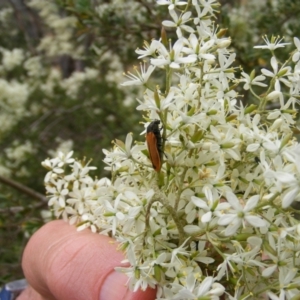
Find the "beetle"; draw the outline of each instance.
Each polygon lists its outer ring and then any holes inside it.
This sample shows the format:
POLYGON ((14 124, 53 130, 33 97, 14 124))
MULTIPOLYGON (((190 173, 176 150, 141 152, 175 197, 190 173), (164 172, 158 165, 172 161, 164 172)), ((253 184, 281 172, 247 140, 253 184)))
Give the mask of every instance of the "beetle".
POLYGON ((163 152, 162 145, 162 139, 161 134, 160 132, 161 128, 159 128, 160 120, 153 120, 148 126, 146 132, 146 140, 150 157, 151 162, 153 167, 156 172, 159 172, 161 168, 162 164, 162 156, 163 152))

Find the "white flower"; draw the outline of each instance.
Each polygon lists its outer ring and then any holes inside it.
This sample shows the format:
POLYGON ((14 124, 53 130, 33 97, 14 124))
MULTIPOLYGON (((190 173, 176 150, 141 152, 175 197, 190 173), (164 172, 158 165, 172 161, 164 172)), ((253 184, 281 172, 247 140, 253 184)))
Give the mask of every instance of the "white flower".
POLYGON ((210 149, 211 151, 219 154, 221 165, 225 164, 224 159, 224 155, 225 153, 229 155, 231 157, 236 160, 240 160, 240 154, 239 149, 235 146, 239 144, 239 138, 235 137, 235 129, 232 127, 223 127, 221 126, 217 127, 210 125, 210 129, 213 139, 212 138, 210 149))
POLYGON ((184 241, 184 243, 180 246, 172 250, 171 257, 171 264, 175 262, 179 263, 180 266, 181 262, 179 257, 178 259, 178 255, 181 256, 190 256, 190 254, 189 252, 185 250, 187 248, 186 243, 188 242, 189 238, 188 239, 184 241))
POLYGON ((51 198, 49 199, 48 204, 49 206, 58 205, 63 208, 65 207, 66 203, 65 204, 66 195, 67 195, 69 191, 67 188, 67 184, 66 182, 62 180, 58 180, 58 182, 53 186, 47 186, 46 189, 51 198))
POLYGON ((291 85, 289 81, 286 79, 282 77, 284 76, 288 76, 290 73, 290 67, 285 67, 279 70, 278 69, 278 64, 277 60, 275 56, 274 55, 271 59, 271 65, 273 69, 273 72, 270 71, 264 68, 261 71, 264 75, 272 78, 276 78, 275 87, 277 91, 280 91, 280 82, 284 83, 286 86, 290 86, 291 85), (281 73, 284 75, 280 76, 279 76, 277 75, 281 73))
POLYGON ((204 264, 210 264, 214 262, 216 260, 212 259, 214 258, 208 257, 208 252, 206 249, 207 245, 206 241, 199 241, 197 244, 197 250, 195 250, 196 255, 195 257, 193 253, 192 256, 194 257, 193 259, 204 264))
MULTIPOLYGON (((125 273, 129 276, 129 280, 128 285, 134 292, 140 289, 145 290, 148 286, 155 288, 156 283, 153 275, 149 276, 149 271, 153 270, 153 266, 148 261, 143 264, 141 264, 135 253, 136 245, 135 246, 131 240, 125 240, 124 242, 128 243, 128 246, 126 250, 128 260, 122 261, 126 263, 129 262, 131 266, 127 267, 116 267, 115 270, 120 272, 125 273)), ((159 257, 162 258, 164 257, 159 257)))
POLYGON ((269 40, 267 36, 263 36, 263 40, 265 41, 266 45, 262 45, 254 46, 254 48, 259 49, 268 49, 272 51, 278 48, 285 47, 285 46, 291 44, 289 43, 282 43, 280 42, 284 39, 279 37, 276 37, 272 36, 271 41, 271 43, 269 40))
POLYGON ((297 273, 297 269, 296 268, 292 268, 282 267, 284 268, 280 268, 279 277, 280 290, 279 297, 275 294, 273 292, 269 292, 267 293, 271 300, 279 300, 292 299, 297 296, 299 295, 299 293, 297 289, 290 289, 290 286, 297 273))
POLYGON ((177 28, 176 33, 179 38, 183 36, 181 29, 182 30, 189 32, 193 32, 194 31, 193 28, 187 25, 184 24, 189 21, 191 16, 191 12, 190 11, 186 12, 182 15, 181 14, 180 19, 177 14, 173 9, 169 9, 169 12, 171 16, 173 19, 173 21, 163 21, 162 24, 167 27, 173 27, 177 28))
POLYGON ((295 62, 299 61, 300 57, 300 40, 296 37, 294 37, 294 43, 297 49, 297 51, 293 54, 292 59, 295 62))
POLYGON ((89 171, 95 169, 95 167, 91 166, 90 167, 87 163, 84 167, 80 162, 75 161, 72 166, 73 168, 73 172, 68 175, 65 176, 65 180, 68 181, 72 182, 74 185, 74 187, 79 188, 80 185, 84 182, 90 179, 90 178, 88 175, 89 171))
POLYGON ((160 46, 157 50, 159 54, 157 58, 153 58, 150 60, 152 65, 161 67, 167 65, 168 65, 172 68, 177 69, 179 69, 181 64, 185 64, 192 63, 196 61, 196 57, 192 55, 184 56, 182 51, 183 47, 183 39, 181 38, 182 39, 178 39, 170 50, 170 52, 166 49, 164 45, 162 43, 160 46))
POLYGON ((255 85, 263 87, 265 87, 268 85, 263 83, 260 81, 264 81, 266 77, 262 75, 255 77, 252 81, 249 75, 244 72, 243 72, 241 73, 244 78, 245 79, 240 79, 240 82, 245 82, 244 86, 243 87, 245 90, 249 90, 250 86, 255 85))
POLYGON ((119 161, 123 161, 124 159, 128 159, 134 157, 136 153, 140 153, 138 152, 145 147, 140 145, 134 145, 132 148, 133 136, 132 138, 132 133, 128 133, 126 137, 125 144, 121 141, 116 139, 115 143, 116 147, 114 152, 108 152, 106 159, 107 158, 111 158, 115 159, 119 161))
POLYGON ((238 198, 231 192, 226 192, 226 198, 229 203, 233 209, 232 213, 227 213, 220 217, 218 224, 224 226, 228 225, 225 230, 225 235, 228 236, 233 235, 239 229, 241 225, 245 226, 250 225, 254 227, 262 227, 266 226, 266 222, 262 219, 254 214, 253 211, 257 204, 259 200, 259 195, 253 196, 248 199, 244 207, 240 203, 238 198))
POLYGON ((272 56, 271 61, 271 65, 273 69, 274 72, 272 72, 264 68, 261 71, 265 76, 274 77, 277 75, 278 71, 278 65, 276 57, 272 56))
POLYGON ((176 298, 176 295, 174 299, 193 299, 200 298, 205 296, 209 296, 212 285, 214 281, 214 278, 210 276, 205 278, 201 283, 201 284, 195 287, 196 281, 193 273, 192 273, 188 275, 187 282, 187 287, 180 290, 176 298))
POLYGON ((112 228, 111 228, 114 235, 115 235, 117 227, 120 221, 124 220, 125 216, 120 210, 119 207, 120 202, 123 195, 121 194, 120 193, 114 201, 112 206, 111 201, 105 200, 104 207, 106 211, 104 215, 107 216, 108 221, 111 222, 112 228))
POLYGON ((57 166, 61 168, 62 167, 67 164, 70 164, 74 162, 76 160, 72 157, 73 155, 73 151, 68 152, 70 153, 65 154, 62 152, 58 152, 58 156, 57 157, 59 161, 58 162, 57 166))
POLYGON ((211 62, 215 61, 215 55, 209 53, 209 50, 214 46, 215 42, 214 40, 209 40, 204 42, 204 43, 199 41, 195 34, 192 33, 189 37, 188 41, 189 43, 189 47, 184 47, 182 51, 188 54, 192 54, 196 55, 199 59, 209 60, 211 62))
POLYGON ((146 41, 144 44, 144 50, 142 50, 138 48, 136 51, 137 54, 139 54, 141 55, 137 58, 139 59, 143 58, 147 56, 151 56, 154 55, 156 50, 160 47, 161 47, 161 42, 156 40, 152 40, 150 46, 146 41))
POLYGON ((295 175, 283 170, 279 170, 275 172, 267 171, 265 174, 265 176, 273 177, 276 182, 277 188, 280 192, 282 188, 282 185, 286 187, 284 192, 283 192, 281 196, 282 198, 282 208, 286 208, 289 207, 296 198, 300 191, 299 181, 295 176, 295 175))
POLYGON ((173 87, 168 94, 167 97, 161 96, 160 97, 159 106, 157 106, 157 104, 154 98, 154 94, 153 92, 148 90, 146 94, 144 96, 144 102, 138 99, 137 99, 140 104, 141 105, 137 106, 137 110, 149 110, 155 112, 162 112, 168 108, 176 98, 174 97, 175 93, 173 87))
POLYGON ((172 10, 177 6, 187 5, 187 1, 177 0, 157 0, 157 4, 160 5, 169 5, 169 10, 172 10))
POLYGON ((146 64, 144 63, 145 64, 140 64, 140 68, 141 72, 138 71, 136 67, 135 70, 137 74, 137 75, 132 74, 134 73, 129 72, 124 76, 128 77, 130 80, 131 81, 127 81, 121 84, 123 86, 138 85, 142 85, 146 84, 148 80, 155 68, 155 66, 151 65, 149 66, 147 70, 146 69, 146 64))
POLYGON ((208 199, 209 200, 204 201, 203 199, 193 196, 192 195, 191 199, 196 206, 204 210, 205 211, 205 215, 204 213, 201 218, 201 222, 206 223, 211 221, 213 213, 215 212, 218 213, 218 212, 227 210, 230 206, 230 204, 225 202, 221 203, 218 202, 218 200, 213 201, 208 199))

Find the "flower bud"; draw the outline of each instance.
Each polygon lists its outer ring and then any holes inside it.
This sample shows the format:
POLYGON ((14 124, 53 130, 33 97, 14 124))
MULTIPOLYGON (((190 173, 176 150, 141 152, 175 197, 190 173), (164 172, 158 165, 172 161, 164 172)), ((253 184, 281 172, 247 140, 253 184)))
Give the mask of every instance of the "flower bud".
POLYGON ((286 146, 291 139, 292 138, 292 134, 288 134, 285 136, 284 137, 281 142, 280 149, 280 150, 285 146, 286 146))
POLYGON ((277 253, 276 252, 266 240, 263 242, 263 246, 264 250, 275 256, 277 256, 277 253))
POLYGON ((157 107, 160 108, 160 99, 158 91, 158 86, 154 92, 154 99, 157 107))
POLYGON ((238 117, 234 114, 232 114, 226 117, 226 122, 229 122, 236 119, 238 117))
POLYGON ((235 145, 235 144, 231 142, 229 142, 222 144, 220 147, 223 149, 233 148, 235 145))
POLYGON ((288 67, 286 67, 284 68, 278 72, 277 76, 280 77, 284 76, 289 70, 291 68, 288 67))
POLYGON ((162 27, 161 32, 161 41, 163 45, 167 47, 168 46, 168 42, 167 35, 166 31, 164 27, 162 27))
POLYGON ((295 114, 298 112, 296 110, 290 109, 285 109, 280 112, 284 113, 291 114, 295 114))
POLYGON ((207 112, 208 117, 209 116, 212 115, 216 115, 217 114, 217 110, 211 110, 207 112))
POLYGON ((255 69, 253 69, 250 74, 250 80, 252 81, 255 77, 255 69))
POLYGON ((223 39, 217 42, 218 49, 219 47, 220 49, 228 47, 231 43, 231 38, 225 38, 227 39, 223 39))
POLYGON ((121 149, 125 150, 125 145, 123 141, 116 139, 114 140, 114 144, 120 148, 121 149))
POLYGON ((140 279, 140 269, 136 268, 134 272, 135 277, 137 280, 140 279))
POLYGON ((228 29, 226 28, 222 28, 222 30, 221 28, 217 34, 217 37, 220 38, 221 38, 227 33, 228 29))
POLYGON ((197 130, 193 135, 191 138, 191 140, 194 144, 195 143, 199 141, 203 138, 204 134, 205 133, 201 130, 197 130))
POLYGON ((162 273, 161 267, 159 265, 155 264, 154 267, 154 276, 157 282, 160 282, 161 281, 162 273))
POLYGON ((245 108, 244 113, 245 115, 251 113, 255 110, 256 110, 257 106, 258 105, 251 104, 251 105, 245 108))
POLYGON ((274 91, 270 93, 269 93, 266 98, 268 100, 274 100, 278 98, 281 94, 282 93, 278 91, 274 91))
POLYGON ((272 130, 276 130, 277 129, 282 125, 283 121, 280 117, 279 119, 276 119, 270 128, 272 130))

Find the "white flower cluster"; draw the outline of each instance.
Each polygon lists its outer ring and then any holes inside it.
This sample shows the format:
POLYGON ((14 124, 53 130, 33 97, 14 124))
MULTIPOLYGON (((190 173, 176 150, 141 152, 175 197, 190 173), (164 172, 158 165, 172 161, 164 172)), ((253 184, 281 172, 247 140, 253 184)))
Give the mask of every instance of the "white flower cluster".
POLYGON ((50 205, 57 217, 61 216, 71 224, 77 224, 79 230, 89 227, 92 231, 112 236, 120 242, 120 246, 126 253, 130 266, 117 269, 129 275, 129 285, 133 290, 157 287, 157 299, 278 299, 292 299, 300 293, 300 226, 294 216, 295 210, 290 204, 300 200, 300 145, 292 136, 292 130, 295 125, 295 106, 299 97, 300 80, 299 39, 294 39, 297 50, 282 65, 273 53, 275 49, 285 46, 278 38, 266 39, 267 45, 262 47, 272 51, 271 70, 263 69, 260 75, 242 73, 243 79, 236 78, 234 66, 235 55, 230 48, 231 39, 224 37, 224 31, 217 28, 212 20, 218 6, 215 0, 202 0, 182 1, 158 0, 158 4, 167 6, 172 20, 163 21, 163 25, 174 29, 176 40, 168 41, 164 32, 160 40, 153 40, 137 51, 140 59, 146 60, 150 67, 141 64, 141 71, 128 75, 130 80, 123 85, 144 85, 145 93, 137 108, 147 113, 145 128, 153 120, 157 119, 161 121, 162 149, 162 166, 160 170, 153 170, 144 141, 133 143, 132 135, 128 134, 125 143, 116 139, 113 150, 104 150, 107 169, 111 171, 111 180, 93 178, 88 174, 93 168, 85 160, 81 161, 72 158, 72 153, 45 160, 43 164, 48 170, 45 180, 50 205), (237 86, 240 82, 257 98, 257 104, 244 107, 238 99, 237 86), (165 74, 164 85, 151 87, 151 78, 158 78, 163 70, 165 74), (267 104, 278 101, 278 106, 270 110, 266 110, 267 104), (260 96, 256 94, 257 85, 261 91, 260 96))
POLYGON ((87 81, 96 79, 98 76, 98 70, 90 68, 84 68, 86 69, 82 72, 73 72, 71 76, 63 80, 62 81, 60 85, 66 91, 66 95, 70 97, 72 99, 77 99, 80 88, 82 88, 83 84, 87 81))
POLYGON ((36 149, 35 148, 30 141, 26 141, 23 143, 19 143, 21 141, 15 140, 11 145, 3 150, 3 156, 0 156, 0 160, 1 158, 3 160, 2 167, 0 170, 0 174, 9 177, 13 174, 16 176, 21 177, 29 176, 30 174, 27 167, 23 164, 29 159, 27 158, 36 153, 36 149))
POLYGON ((0 131, 0 136, 4 135, 13 128, 26 113, 26 106, 29 95, 29 88, 27 83, 22 83, 16 80, 9 81, 4 79, 0 79, 0 102, 1 106, 0 115, 0 122, 1 126, 0 131))
POLYGON ((20 65, 23 61, 25 57, 22 49, 18 49, 16 48, 11 51, 8 50, 2 47, 0 47, 0 51, 3 57, 2 58, 2 64, 4 68, 4 69, 9 71, 20 65))
POLYGON ((49 1, 30 0, 28 4, 31 8, 39 10, 39 14, 43 19, 46 24, 53 32, 53 34, 50 34, 42 38, 39 44, 38 49, 39 51, 43 51, 49 56, 63 55, 68 54, 74 57, 80 57, 83 50, 74 46, 73 36, 73 32, 76 25, 77 19, 72 16, 66 16, 62 17, 59 13, 59 9, 57 5, 53 2, 49 1))

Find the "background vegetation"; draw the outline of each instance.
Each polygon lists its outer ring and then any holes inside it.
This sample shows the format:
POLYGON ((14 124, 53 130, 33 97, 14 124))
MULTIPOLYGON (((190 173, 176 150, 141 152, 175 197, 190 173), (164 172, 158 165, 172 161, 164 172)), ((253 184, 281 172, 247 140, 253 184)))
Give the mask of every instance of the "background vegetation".
MULTIPOLYGON (((0 283, 23 277, 20 263, 23 249, 29 236, 51 217, 51 213, 47 209, 47 201, 44 190, 43 179, 46 172, 41 166, 41 161, 56 154, 58 150, 66 152, 73 149, 78 157, 93 158, 93 165, 98 167, 96 173, 98 177, 110 176, 104 169, 102 148, 110 148, 112 139, 123 139, 128 132, 133 132, 135 139, 143 140, 140 115, 135 111, 136 101, 141 92, 139 88, 122 88, 120 84, 125 80, 123 73, 131 70, 136 61, 135 49, 142 46, 144 40, 160 36, 161 22, 164 18, 162 7, 157 7, 154 0, 56 0, 50 1, 28 0, 1 0, 0 5, 0 217, 0 283)), ((233 41, 232 45, 237 54, 236 65, 250 73, 254 65, 265 67, 269 57, 257 56, 253 45, 263 44, 262 36, 280 35, 285 37, 285 42, 290 42, 294 36, 300 37, 300 25, 298 18, 300 11, 300 0, 251 0, 223 0, 219 17, 223 28, 228 28, 227 35, 231 36, 233 41)), ((248 104, 255 100, 246 95, 241 101, 248 104)))

